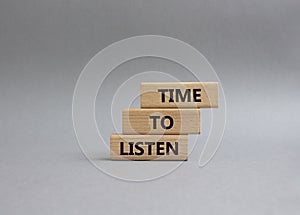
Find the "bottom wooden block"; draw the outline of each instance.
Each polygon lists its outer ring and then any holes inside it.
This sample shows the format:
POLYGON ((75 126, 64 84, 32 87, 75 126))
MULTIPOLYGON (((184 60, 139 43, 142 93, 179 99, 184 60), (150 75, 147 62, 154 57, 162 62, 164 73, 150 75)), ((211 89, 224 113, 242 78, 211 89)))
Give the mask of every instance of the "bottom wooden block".
POLYGON ((126 135, 112 134, 110 137, 110 156, 111 160, 188 160, 188 135, 126 135))

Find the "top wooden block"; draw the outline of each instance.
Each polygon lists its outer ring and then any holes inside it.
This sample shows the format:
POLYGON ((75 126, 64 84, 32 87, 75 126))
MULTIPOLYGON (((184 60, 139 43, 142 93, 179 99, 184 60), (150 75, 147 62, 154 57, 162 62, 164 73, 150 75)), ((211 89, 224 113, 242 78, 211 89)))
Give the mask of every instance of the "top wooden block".
POLYGON ((158 83, 141 83, 141 97, 140 95, 141 108, 214 108, 218 107, 218 82, 160 82, 162 83, 156 82, 158 83))

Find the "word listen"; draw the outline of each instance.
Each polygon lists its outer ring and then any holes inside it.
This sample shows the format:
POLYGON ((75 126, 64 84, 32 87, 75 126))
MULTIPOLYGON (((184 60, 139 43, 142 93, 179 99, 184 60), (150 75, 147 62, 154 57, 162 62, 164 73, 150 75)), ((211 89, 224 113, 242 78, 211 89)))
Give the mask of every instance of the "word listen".
POLYGON ((132 142, 124 143, 125 142, 120 142, 120 155, 136 155, 140 156, 144 154, 145 153, 151 156, 153 151, 157 155, 169 155, 171 150, 174 155, 178 155, 178 142, 176 142, 173 144, 170 142, 135 142, 137 143, 132 142), (128 144, 127 148, 129 148, 127 152, 126 151, 124 145, 124 144, 128 144), (142 147, 143 145, 147 146, 146 149, 142 147), (157 148, 154 151, 153 149, 157 148))
POLYGON ((116 160, 127 160, 125 159, 134 160, 187 160, 188 152, 187 147, 188 139, 187 135, 162 135, 164 136, 156 135, 122 135, 112 134, 110 138, 110 155, 111 159, 116 160))
POLYGON ((142 108, 205 108, 218 107, 218 82, 174 82, 176 83, 168 82, 163 83, 141 83, 141 95, 140 100, 142 108))

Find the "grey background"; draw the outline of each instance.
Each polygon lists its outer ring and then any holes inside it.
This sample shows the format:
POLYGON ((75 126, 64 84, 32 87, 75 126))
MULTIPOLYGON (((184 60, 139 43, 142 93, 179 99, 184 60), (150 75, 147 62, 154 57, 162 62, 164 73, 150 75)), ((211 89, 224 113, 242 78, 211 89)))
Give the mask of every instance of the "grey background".
POLYGON ((53 0, 49 1, 17 0, 1 0, 0 5, 0 95, 1 106, 0 197, 0 214, 142 214, 155 214, 159 213, 178 214, 204 213, 209 214, 295 214, 299 211, 300 189, 299 101, 300 59, 299 55, 300 33, 300 1, 230 1, 129 1, 53 0), (101 173, 86 160, 78 147, 72 125, 71 110, 72 96, 76 81, 82 69, 92 56, 108 45, 121 39, 140 34, 156 34, 174 37, 191 44, 203 53, 214 67, 222 82, 226 94, 228 109, 228 119, 226 131, 221 147, 211 163, 203 169, 197 167, 197 161, 202 146, 198 146, 188 162, 171 174, 159 180, 142 183, 133 183, 117 180, 101 173))

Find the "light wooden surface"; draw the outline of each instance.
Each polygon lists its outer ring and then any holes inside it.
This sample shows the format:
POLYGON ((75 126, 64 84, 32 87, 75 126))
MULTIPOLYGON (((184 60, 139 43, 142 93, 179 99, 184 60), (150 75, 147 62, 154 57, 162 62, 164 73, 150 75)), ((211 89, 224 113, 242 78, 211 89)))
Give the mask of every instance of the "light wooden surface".
POLYGON ((126 135, 112 134, 110 137, 110 159, 113 160, 188 160, 188 135, 126 135), (169 153, 166 152, 169 151, 169 153))
POLYGON ((141 83, 140 89, 141 91, 140 100, 140 104, 142 108, 213 108, 218 107, 218 82, 163 82, 161 83, 141 83), (165 97, 165 101, 163 101, 163 97, 165 97))
POLYGON ((123 134, 200 134, 200 109, 124 109, 122 115, 122 130, 123 134))

